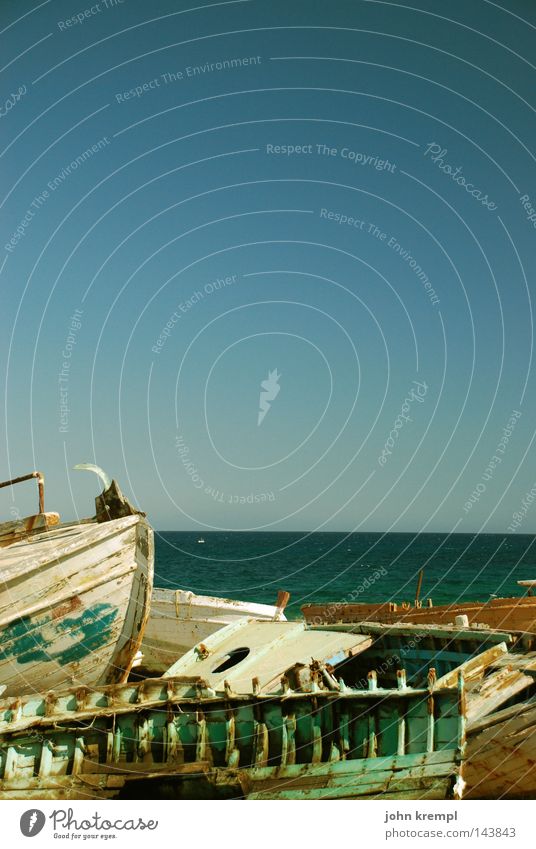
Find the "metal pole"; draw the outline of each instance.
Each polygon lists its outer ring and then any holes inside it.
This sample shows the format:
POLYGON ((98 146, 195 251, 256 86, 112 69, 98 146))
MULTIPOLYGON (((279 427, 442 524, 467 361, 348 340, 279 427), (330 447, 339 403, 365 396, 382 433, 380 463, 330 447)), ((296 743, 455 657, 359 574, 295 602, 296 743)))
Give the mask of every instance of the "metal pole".
POLYGON ((19 483, 36 478, 38 482, 39 506, 39 513, 44 513, 44 477, 42 473, 38 471, 35 471, 26 475, 6 481, 0 483, 0 488, 1 488, 19 483))

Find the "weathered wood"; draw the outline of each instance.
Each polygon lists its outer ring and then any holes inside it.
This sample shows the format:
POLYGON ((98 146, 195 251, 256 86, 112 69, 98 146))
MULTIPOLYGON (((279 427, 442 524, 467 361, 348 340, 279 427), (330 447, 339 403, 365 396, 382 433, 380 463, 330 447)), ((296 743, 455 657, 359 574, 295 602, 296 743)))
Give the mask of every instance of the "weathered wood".
POLYGON ((96 521, 100 523, 130 516, 145 516, 145 514, 133 507, 124 495, 116 481, 112 480, 109 486, 95 499, 96 511, 96 521))
MULTIPOLYGON (((11 798, 24 787, 29 798, 83 798, 111 795, 133 779, 159 780, 203 775, 215 789, 238 785, 238 774, 247 776, 251 770, 296 769, 311 792, 317 769, 334 778, 337 794, 345 797, 344 782, 349 799, 369 795, 387 784, 394 798, 413 798, 414 793, 448 796, 457 776, 462 742, 459 734, 451 731, 452 718, 457 714, 458 692, 452 687, 434 691, 434 710, 429 710, 430 689, 421 692, 410 688, 301 692, 235 695, 228 690, 216 693, 196 678, 155 680, 106 687, 99 690, 55 692, 53 700, 28 696, 19 699, 16 717, 12 717, 9 700, 0 701, 0 798, 11 798), (413 717, 406 725, 404 752, 400 753, 398 724, 401 713, 413 717), (341 773, 329 771, 342 764, 341 773)), ((324 798, 324 790, 311 798, 324 798)))
POLYGON ((536 671, 536 652, 530 651, 520 653, 514 650, 502 655, 492 662, 491 667, 494 669, 508 668, 506 669, 520 669, 528 674, 533 671, 536 671))
POLYGON ((77 682, 92 686, 107 682, 125 680, 139 647, 148 614, 153 578, 153 531, 141 516, 134 516, 98 525, 91 521, 61 525, 41 533, 33 534, 0 550, 0 680, 10 695, 36 691, 45 680, 50 689, 77 682))
POLYGON ((285 621, 283 598, 277 606, 193 594, 189 591, 161 589, 153 589, 150 613, 143 639, 141 649, 142 653, 141 668, 144 673, 160 676, 188 651, 224 626, 248 617, 263 620, 285 621))
POLYGON ((463 769, 463 776, 467 784, 465 796, 470 799, 506 799, 536 798, 536 705, 532 702, 522 706, 514 706, 519 710, 510 712, 504 711, 498 721, 492 724, 493 714, 488 718, 490 725, 482 730, 477 727, 469 731, 466 753, 466 762, 463 769))
POLYGON ((470 694, 468 698, 467 719, 469 723, 474 719, 493 713, 512 698, 517 697, 534 684, 532 677, 516 669, 512 670, 504 669, 489 676, 483 680, 477 692, 470 694))
MULTIPOLYGON (((303 622, 277 621, 263 621, 242 619, 217 631, 204 641, 202 651, 196 646, 168 670, 163 677, 199 674, 212 688, 221 689, 226 680, 235 692, 247 693, 252 691, 252 675, 259 680, 261 688, 265 693, 279 691, 281 687, 281 677, 294 671, 298 665, 312 666, 310 681, 323 666, 335 667, 346 659, 362 652, 372 644, 371 636, 335 630, 308 628, 303 622)), ((334 682, 333 687, 338 688, 338 684, 334 682)))
POLYGON ((473 680, 482 676, 486 670, 495 659, 507 653, 507 647, 505 643, 501 642, 464 662, 458 667, 437 680, 435 685, 437 688, 454 686, 461 671, 466 681, 473 680))
POLYGON ((427 755, 401 756, 361 760, 346 760, 328 764, 311 765, 299 765, 283 768, 277 767, 240 771, 240 779, 247 799, 253 800, 284 799, 323 799, 344 798, 351 799, 380 797, 389 799, 450 798, 457 773, 456 758, 452 752, 443 751, 427 755))
POLYGON ((474 735, 488 728, 498 725, 506 720, 510 720, 527 711, 532 707, 536 707, 536 695, 523 702, 518 703, 494 712, 481 718, 473 717, 468 725, 468 733, 474 735))
MULTIPOLYGON (((416 624, 407 622, 381 623, 366 621, 354 623, 336 622, 323 625, 311 625, 311 630, 320 631, 327 630, 358 634, 367 634, 377 637, 389 636, 406 637, 438 638, 448 644, 453 643, 457 640, 467 640, 477 643, 511 643, 511 635, 505 631, 491 631, 483 629, 473 629, 461 630, 450 625, 420 623, 416 624)), ((458 649, 455 654, 460 654, 458 649)))
POLYGON ((524 596, 517 598, 495 598, 485 602, 465 602, 434 606, 430 604, 423 606, 416 606, 405 603, 398 604, 389 600, 380 604, 362 604, 334 602, 321 604, 309 604, 302 607, 302 611, 307 621, 313 624, 333 624, 337 622, 354 623, 366 621, 374 621, 389 624, 400 622, 410 622, 417 624, 453 625, 456 616, 467 615, 470 625, 479 625, 507 632, 513 631, 536 635, 536 596, 524 596))
POLYGON ((6 547, 21 539, 33 534, 41 533, 59 524, 60 520, 59 514, 54 512, 46 512, 11 521, 0 523, 0 547, 6 547))

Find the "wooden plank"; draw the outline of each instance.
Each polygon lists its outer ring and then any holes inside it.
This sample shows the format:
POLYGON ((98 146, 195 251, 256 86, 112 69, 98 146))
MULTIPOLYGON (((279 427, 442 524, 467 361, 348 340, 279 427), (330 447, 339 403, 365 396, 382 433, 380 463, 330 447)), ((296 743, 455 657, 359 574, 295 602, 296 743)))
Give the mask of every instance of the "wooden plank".
POLYGON ((357 798, 382 794, 395 798, 414 798, 413 793, 429 790, 433 798, 439 798, 435 794, 441 785, 441 798, 449 798, 458 768, 454 757, 441 762, 424 759, 421 763, 410 764, 411 757, 397 758, 388 769, 376 769, 376 762, 388 759, 372 759, 365 762, 345 761, 317 766, 297 767, 284 769, 272 768, 261 770, 244 770, 241 774, 241 781, 246 788, 246 798, 251 799, 288 799, 357 798))
POLYGON ((466 798, 500 799, 536 798, 536 706, 533 702, 524 706, 518 713, 506 716, 505 710, 503 720, 477 733, 471 733, 468 738, 465 763, 463 769, 463 777, 467 784, 466 798))
POLYGON ((59 524, 60 520, 59 514, 54 512, 45 512, 16 520, 0 523, 0 547, 7 547, 31 534, 36 534, 45 532, 59 524))
MULTIPOLYGON (((185 703, 191 705, 193 700, 208 707, 226 703, 231 697, 233 704, 249 705, 253 700, 250 694, 234 694, 230 697, 224 693, 211 693, 204 689, 204 681, 195 678, 152 679, 148 682, 134 682, 123 685, 102 687, 88 692, 86 700, 80 708, 73 698, 81 690, 77 687, 59 694, 55 712, 45 715, 44 709, 45 699, 44 695, 23 697, 20 711, 12 718, 10 701, 0 701, 0 734, 11 734, 32 728, 45 729, 62 722, 92 720, 98 717, 119 716, 153 708, 161 708, 170 702, 177 706, 185 703), (150 683, 151 687, 147 693, 143 694, 143 687, 150 683), (167 686, 172 686, 169 695, 167 686)), ((362 702, 364 707, 371 702, 394 700, 398 701, 427 696, 428 689, 407 687, 399 690, 379 688, 374 691, 347 691, 343 693, 326 691, 317 694, 317 698, 328 704, 346 702, 349 706, 362 702)), ((284 703, 310 703, 311 693, 292 692, 276 697, 284 703)), ((270 694, 261 694, 257 698, 259 703, 272 704, 275 697, 270 694)))
POLYGON ((252 693, 252 677, 257 678, 261 689, 266 692, 279 690, 281 678, 290 669, 299 664, 309 665, 314 660, 334 666, 346 659, 369 648, 372 642, 370 637, 346 632, 309 629, 303 622, 242 620, 221 629, 207 638, 203 645, 202 656, 198 645, 189 652, 166 672, 164 677, 197 674, 204 678, 210 687, 222 690, 225 680, 235 693, 252 693))
POLYGON ((513 718, 528 711, 533 707, 536 707, 536 695, 525 701, 494 712, 480 719, 474 718, 468 723, 467 730, 468 735, 474 735, 485 729, 501 723, 506 720, 513 718))
POLYGON ((259 790, 247 794, 246 799, 251 800, 294 800, 298 799, 307 800, 364 799, 407 800, 444 800, 452 797, 452 781, 451 776, 439 779, 423 779, 391 785, 359 785, 359 787, 349 784, 339 787, 327 787, 313 791, 299 790, 283 790, 269 793, 259 790))
POLYGON ((503 704, 533 685, 533 678, 529 675, 525 675, 519 670, 504 670, 488 677, 483 682, 479 692, 468 696, 467 705, 467 718, 468 724, 478 718, 494 712, 503 704))
POLYGON ((445 687, 452 687, 456 685, 460 673, 462 673, 465 680, 467 681, 483 675, 485 671, 495 659, 507 653, 508 649, 505 643, 501 642, 464 662, 460 666, 438 679, 435 686, 438 689, 445 687))
POLYGON ((509 651, 508 654, 499 657, 490 665, 495 669, 505 668, 512 669, 522 669, 525 673, 536 669, 536 652, 530 651, 519 653, 515 651, 509 651))

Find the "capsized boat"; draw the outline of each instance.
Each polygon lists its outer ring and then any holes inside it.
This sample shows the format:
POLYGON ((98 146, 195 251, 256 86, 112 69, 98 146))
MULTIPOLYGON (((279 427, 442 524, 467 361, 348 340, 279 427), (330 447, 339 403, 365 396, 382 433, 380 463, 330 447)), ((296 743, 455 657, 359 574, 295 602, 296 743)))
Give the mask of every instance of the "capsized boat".
POLYGON ((162 675, 173 663, 197 644, 224 626, 244 618, 251 617, 261 620, 286 621, 284 610, 289 598, 289 592, 279 591, 276 605, 255 603, 195 594, 189 591, 154 588, 152 596, 151 608, 141 647, 142 656, 135 671, 138 676, 153 675, 162 675))
POLYGON ((424 625, 420 626, 402 623, 389 626, 377 623, 339 624, 328 626, 311 626, 302 621, 272 622, 242 620, 220 630, 195 647, 170 667, 163 677, 200 676, 214 689, 221 689, 226 683, 234 692, 250 693, 259 688, 266 692, 281 692, 282 681, 286 680, 291 688, 341 690, 340 677, 344 677, 344 683, 361 690, 369 685, 369 672, 373 669, 373 676, 382 688, 396 687, 401 673, 414 688, 426 686, 430 668, 434 669, 435 676, 449 681, 454 686, 456 670, 462 669, 467 680, 479 681, 483 671, 500 658, 515 644, 510 634, 491 630, 468 628, 463 629, 424 625))
POLYGON ((261 690, 266 693, 281 691, 281 678, 286 676, 291 686, 303 687, 312 670, 317 670, 326 676, 328 687, 339 690, 335 676, 338 665, 370 647, 373 641, 369 635, 309 628, 303 621, 286 621, 274 622, 242 619, 221 629, 196 646, 170 667, 163 677, 192 676, 202 677, 212 689, 221 690, 226 684, 233 692, 246 693, 261 690))
POLYGON ((19 695, 41 690, 44 680, 51 689, 71 684, 97 686, 126 680, 140 645, 148 615, 153 581, 154 555, 153 532, 144 515, 131 506, 115 481, 110 481, 99 468, 83 466, 98 473, 104 482, 104 490, 96 499, 96 517, 62 525, 57 514, 44 511, 44 477, 39 471, 1 484, 1 488, 35 478, 39 488, 39 512, 34 516, 0 524, 0 685, 5 686, 5 695, 19 695))

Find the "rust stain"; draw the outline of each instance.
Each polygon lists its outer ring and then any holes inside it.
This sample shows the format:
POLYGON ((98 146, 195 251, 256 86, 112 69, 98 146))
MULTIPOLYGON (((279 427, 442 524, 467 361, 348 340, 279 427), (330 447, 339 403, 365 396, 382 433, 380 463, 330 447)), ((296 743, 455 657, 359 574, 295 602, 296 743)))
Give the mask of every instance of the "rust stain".
POLYGON ((52 619, 55 620, 59 619, 77 610, 82 607, 82 602, 79 596, 75 595, 66 601, 64 604, 60 605, 52 610, 52 619))

